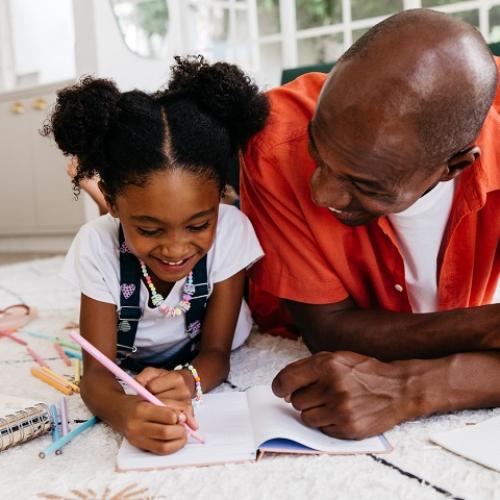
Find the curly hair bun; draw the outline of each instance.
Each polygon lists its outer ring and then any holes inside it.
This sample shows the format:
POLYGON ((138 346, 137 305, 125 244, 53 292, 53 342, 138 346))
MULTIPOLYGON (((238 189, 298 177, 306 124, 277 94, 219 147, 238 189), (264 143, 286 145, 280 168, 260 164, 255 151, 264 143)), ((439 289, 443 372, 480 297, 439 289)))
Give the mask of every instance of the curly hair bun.
POLYGON ((121 94, 113 81, 105 79, 96 79, 87 75, 73 86, 64 88, 57 93, 57 102, 50 119, 51 124, 45 127, 46 136, 52 131, 55 139, 59 147, 64 153, 86 158, 91 157, 99 163, 103 141, 117 107, 121 94))
POLYGON ((262 129, 268 116, 269 106, 266 96, 258 90, 258 86, 235 65, 223 62, 210 64, 201 56, 190 56, 183 58, 175 57, 176 64, 172 68, 172 75, 167 89, 158 96, 167 103, 184 98, 194 101, 200 109, 212 116, 224 126, 227 130, 234 148, 244 147, 251 136, 262 129))

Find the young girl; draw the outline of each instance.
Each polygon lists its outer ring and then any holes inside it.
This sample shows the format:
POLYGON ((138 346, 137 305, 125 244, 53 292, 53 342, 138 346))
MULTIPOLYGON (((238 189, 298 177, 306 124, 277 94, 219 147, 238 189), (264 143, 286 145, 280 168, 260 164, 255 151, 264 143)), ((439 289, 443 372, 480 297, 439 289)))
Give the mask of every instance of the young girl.
POLYGON ((263 127, 268 113, 268 101, 237 67, 224 63, 208 64, 200 58, 177 59, 168 88, 153 95, 138 91, 120 93, 112 81, 87 77, 77 84, 59 92, 56 106, 44 133, 53 133, 60 150, 78 159, 74 183, 77 190, 80 180, 98 175, 109 213, 83 226, 77 235, 65 260, 62 275, 79 286, 81 293, 80 327, 82 335, 110 358, 117 359, 121 366, 136 372, 138 381, 168 404, 168 408, 155 406, 136 396, 125 395, 116 379, 89 356, 84 357, 85 372, 80 392, 90 410, 126 436, 133 445, 157 453, 170 453, 182 447, 187 440, 182 422, 197 426, 189 412, 192 397, 197 397, 224 381, 228 374, 230 351, 242 344, 250 332, 251 319, 247 305, 242 300, 245 269, 262 256, 262 251, 249 220, 235 207, 219 204, 229 167, 252 135, 263 127))

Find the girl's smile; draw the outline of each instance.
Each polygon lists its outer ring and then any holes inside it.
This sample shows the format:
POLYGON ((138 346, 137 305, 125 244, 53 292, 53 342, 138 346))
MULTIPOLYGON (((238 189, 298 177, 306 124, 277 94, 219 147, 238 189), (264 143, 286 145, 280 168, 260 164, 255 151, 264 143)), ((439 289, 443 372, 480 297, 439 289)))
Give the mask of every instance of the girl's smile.
POLYGON ((220 191, 216 182, 204 176, 200 176, 183 169, 153 171, 142 186, 128 185, 119 193, 110 209, 112 215, 119 218, 123 228, 127 245, 136 256, 143 261, 150 270, 153 280, 172 283, 185 277, 208 251, 212 245, 215 236, 220 198, 220 191))

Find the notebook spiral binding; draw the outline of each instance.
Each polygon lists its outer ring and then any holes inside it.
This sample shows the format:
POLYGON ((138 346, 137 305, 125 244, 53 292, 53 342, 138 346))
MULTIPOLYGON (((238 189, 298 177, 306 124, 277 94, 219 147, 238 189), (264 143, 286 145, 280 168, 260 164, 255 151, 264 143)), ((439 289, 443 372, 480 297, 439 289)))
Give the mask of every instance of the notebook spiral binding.
POLYGON ((18 444, 23 443, 50 431, 52 426, 49 409, 46 404, 40 403, 33 406, 15 412, 0 419, 0 452, 18 444))

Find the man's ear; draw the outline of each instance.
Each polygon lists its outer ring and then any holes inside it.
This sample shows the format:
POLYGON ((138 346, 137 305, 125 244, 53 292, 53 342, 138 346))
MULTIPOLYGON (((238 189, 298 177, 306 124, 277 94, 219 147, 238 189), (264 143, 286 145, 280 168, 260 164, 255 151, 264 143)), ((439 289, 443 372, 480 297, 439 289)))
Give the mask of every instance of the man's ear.
POLYGON ((118 218, 118 215, 116 207, 105 185, 102 180, 98 180, 98 186, 105 200, 108 211, 113 217, 118 218))
POLYGON ((473 144, 453 155, 447 162, 447 169, 440 181, 447 181, 455 178, 474 163, 480 156, 481 152, 480 147, 474 144, 473 144))

